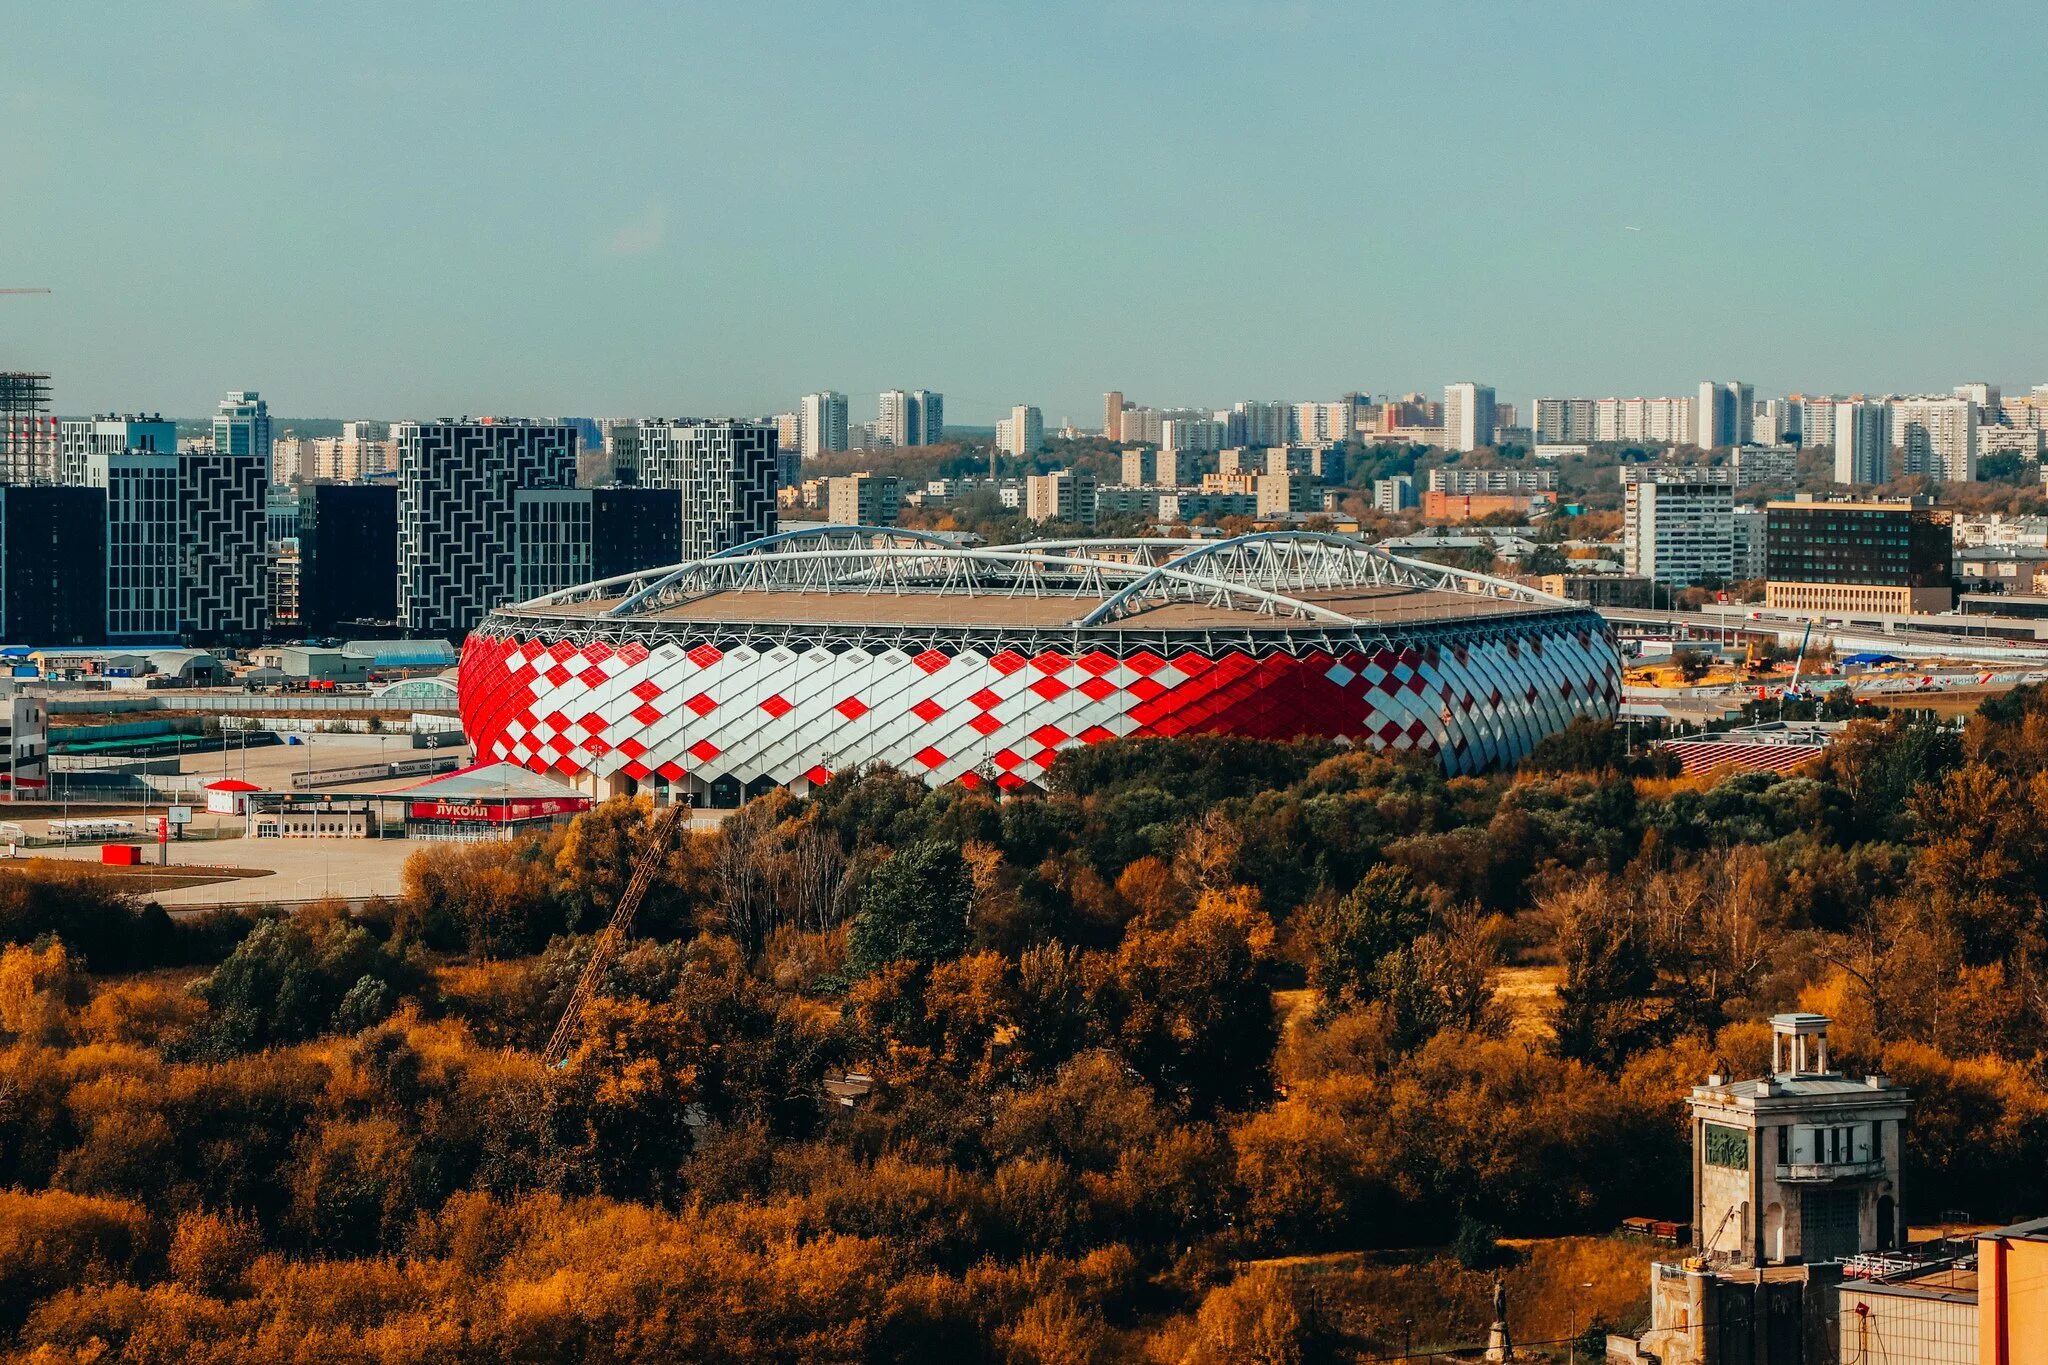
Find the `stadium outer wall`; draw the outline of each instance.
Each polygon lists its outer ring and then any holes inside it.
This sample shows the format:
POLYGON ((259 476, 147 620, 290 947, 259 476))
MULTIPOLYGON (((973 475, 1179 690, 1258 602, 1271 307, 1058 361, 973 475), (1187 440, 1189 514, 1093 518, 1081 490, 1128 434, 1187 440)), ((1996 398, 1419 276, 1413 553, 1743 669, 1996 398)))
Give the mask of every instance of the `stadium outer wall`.
POLYGON ((480 761, 509 760, 600 797, 663 785, 718 808, 781 784, 802 793, 840 769, 881 761, 937 784, 1037 786, 1059 750, 1114 737, 1208 733, 1268 738, 1345 737, 1376 748, 1433 752, 1452 774, 1509 765, 1576 716, 1614 717, 1619 699, 1619 658, 1606 625, 1593 610, 1560 608, 1385 627, 1196 632, 698 624, 550 617, 511 609, 494 614, 467 638, 458 674, 461 715, 480 761))

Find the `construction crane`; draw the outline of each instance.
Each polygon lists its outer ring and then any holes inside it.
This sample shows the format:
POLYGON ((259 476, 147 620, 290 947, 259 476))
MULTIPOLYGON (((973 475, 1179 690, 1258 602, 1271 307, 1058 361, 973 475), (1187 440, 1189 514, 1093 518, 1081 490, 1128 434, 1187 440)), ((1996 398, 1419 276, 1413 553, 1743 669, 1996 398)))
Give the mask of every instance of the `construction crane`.
POLYGON ((27 288, 0 288, 0 295, 20 295, 51 294, 51 289, 44 287, 29 287, 27 288))
POLYGON ((608 922, 599 935, 567 1005, 544 1050, 543 1061, 550 1070, 562 1066, 577 1037, 585 1008, 625 942, 638 908, 660 868, 671 839, 688 807, 679 803, 665 808, 652 824, 635 863, 631 877, 608 922))

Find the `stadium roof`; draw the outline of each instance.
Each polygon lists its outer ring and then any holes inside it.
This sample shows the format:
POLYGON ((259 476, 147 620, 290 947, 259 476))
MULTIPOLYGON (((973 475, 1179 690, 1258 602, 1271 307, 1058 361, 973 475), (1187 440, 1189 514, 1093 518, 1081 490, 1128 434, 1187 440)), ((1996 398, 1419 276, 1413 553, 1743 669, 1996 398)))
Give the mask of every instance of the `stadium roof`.
POLYGON ((1163 629, 1341 627, 1579 608, 1578 604, 1508 581, 1396 555, 1344 537, 1303 531, 1262 532, 1220 540, 1149 538, 1053 541, 971 548, 919 531, 858 526, 827 526, 785 531, 697 561, 600 580, 506 608, 507 614, 602 622, 830 624, 1105 629, 1163 629))

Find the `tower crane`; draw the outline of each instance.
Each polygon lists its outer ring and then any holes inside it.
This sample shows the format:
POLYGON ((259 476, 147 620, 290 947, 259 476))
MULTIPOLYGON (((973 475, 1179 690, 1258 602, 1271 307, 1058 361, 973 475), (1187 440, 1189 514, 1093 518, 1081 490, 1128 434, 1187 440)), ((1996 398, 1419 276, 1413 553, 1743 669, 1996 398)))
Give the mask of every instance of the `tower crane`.
POLYGON ((659 869, 670 842, 688 806, 678 803, 665 808, 652 824, 636 860, 629 882, 614 908, 611 918, 599 935, 563 1013, 543 1051, 543 1064, 551 1070, 562 1065, 576 1040, 586 1006, 623 945, 638 909, 659 869))
POLYGON ((0 295, 20 295, 51 294, 51 289, 44 287, 28 287, 26 288, 0 288, 0 295))

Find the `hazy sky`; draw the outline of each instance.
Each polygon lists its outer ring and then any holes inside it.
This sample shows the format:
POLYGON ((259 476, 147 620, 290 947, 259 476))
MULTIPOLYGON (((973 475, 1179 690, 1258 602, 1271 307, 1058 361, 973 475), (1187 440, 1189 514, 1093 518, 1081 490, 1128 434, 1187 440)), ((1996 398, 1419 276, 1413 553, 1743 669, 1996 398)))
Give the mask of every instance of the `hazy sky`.
POLYGON ((1384 393, 1478 377, 1517 402, 1537 393, 1682 393, 1707 375, 1749 379, 1761 392, 1943 388, 1974 377, 2019 387, 2048 380, 2048 92, 2017 56, 2039 46, 2036 6, 1872 3, 1208 3, 1204 0, 601 3, 0 0, 0 286, 50 285, 53 297, 0 298, 0 367, 51 370, 62 412, 143 408, 198 415, 227 388, 258 387, 281 415, 746 413, 779 409, 818 386, 849 391, 858 421, 884 386, 940 388, 954 422, 987 422, 1015 401, 1092 426, 1107 387, 1156 404, 1384 393))

